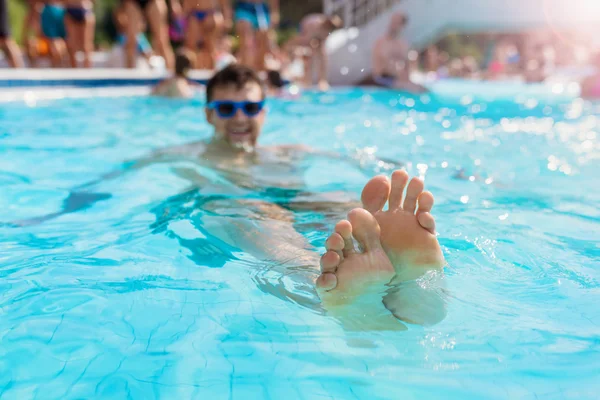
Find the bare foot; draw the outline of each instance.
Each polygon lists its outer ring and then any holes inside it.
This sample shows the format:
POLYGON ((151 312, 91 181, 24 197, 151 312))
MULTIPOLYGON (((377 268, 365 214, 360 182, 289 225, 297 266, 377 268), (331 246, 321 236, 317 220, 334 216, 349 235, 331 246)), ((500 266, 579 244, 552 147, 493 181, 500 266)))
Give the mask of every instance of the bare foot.
POLYGON ((442 271, 445 261, 435 234, 435 220, 430 214, 434 201, 433 194, 423 191, 424 187, 422 180, 414 178, 408 184, 409 178, 405 171, 395 171, 392 175, 391 186, 387 177, 379 176, 372 179, 365 187, 362 195, 363 207, 375 216, 381 230, 381 244, 394 267, 396 274, 391 283, 391 287, 384 299, 385 306, 398 318, 406 322, 427 325, 434 324, 442 320, 446 314, 442 271), (388 211, 382 211, 386 203, 388 203, 388 211), (426 275, 431 279, 418 281, 426 275), (406 196, 403 196, 407 183, 406 196))
POLYGON ((347 328, 390 329, 406 329, 389 312, 383 305, 382 299, 395 272, 393 267, 381 245, 379 227, 374 217, 364 209, 355 209, 348 214, 349 220, 340 221, 335 227, 335 231, 326 242, 327 251, 321 258, 321 274, 316 283, 317 291, 325 308, 341 320, 347 328), (354 248, 353 236, 360 245, 360 251, 354 248))
POLYGON ((424 184, 419 178, 413 178, 408 185, 405 198, 403 199, 404 192, 409 180, 408 174, 404 171, 398 170, 393 173, 391 185, 387 177, 379 176, 372 179, 365 187, 362 194, 363 207, 375 216, 381 230, 381 243, 396 270, 395 282, 399 282, 416 279, 422 276, 430 270, 441 270, 445 264, 444 258, 435 234, 435 221, 430 213, 434 202, 433 194, 424 191, 424 184), (388 211, 382 211, 386 203, 388 203, 388 211))
POLYGON ((326 244, 327 252, 321 257, 321 268, 322 274, 317 281, 317 288, 321 297, 331 297, 331 302, 338 303, 352 302, 354 298, 359 296, 366 292, 383 289, 381 293, 385 292, 385 285, 390 282, 394 275, 394 269, 383 249, 380 242, 380 229, 374 217, 363 209, 355 209, 348 214, 349 221, 345 220, 339 222, 335 228, 335 232, 327 240, 326 244), (354 246, 353 237, 357 240, 362 248, 362 252, 357 251, 354 246))

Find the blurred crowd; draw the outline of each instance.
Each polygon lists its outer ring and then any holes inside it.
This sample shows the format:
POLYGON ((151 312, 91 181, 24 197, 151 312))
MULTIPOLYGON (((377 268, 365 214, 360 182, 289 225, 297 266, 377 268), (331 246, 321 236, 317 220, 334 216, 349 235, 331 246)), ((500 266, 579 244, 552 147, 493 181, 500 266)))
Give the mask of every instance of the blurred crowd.
MULTIPOLYGON (((142 62, 151 67, 163 66, 169 70, 174 70, 176 53, 186 54, 190 61, 192 69, 219 69, 235 61, 262 71, 287 69, 294 61, 311 70, 310 62, 321 59, 320 74, 323 87, 326 64, 322 58, 324 54, 324 43, 330 32, 342 26, 339 17, 328 17, 322 14, 307 15, 301 22, 297 34, 280 47, 277 40, 277 29, 280 21, 279 0, 120 0, 112 11, 112 20, 116 33, 115 47, 107 53, 114 55, 108 65, 136 69, 142 62)), ((23 50, 17 46, 9 26, 7 0, 0 0, 0 49, 4 51, 10 67, 22 67, 26 64, 31 67, 38 67, 43 60, 55 68, 74 67, 92 67, 95 47, 95 25, 94 0, 26 0, 27 12, 21 34, 23 50)))
MULTIPOLYGON (((141 65, 175 71, 177 55, 183 59, 187 69, 219 70, 234 62, 265 72, 275 80, 281 81, 282 74, 306 86, 312 86, 314 77, 320 89, 327 90, 328 63, 325 42, 331 33, 342 27, 343 21, 339 17, 313 13, 304 17, 297 28, 297 33, 283 43, 277 40, 280 17, 280 0, 120 0, 111 11, 112 25, 115 31, 113 48, 102 53, 110 55, 103 66, 137 68, 141 65)), ((414 92, 427 90, 413 79, 415 72, 432 79, 457 78, 492 80, 518 78, 528 82, 541 82, 564 66, 598 66, 590 42, 581 36, 540 31, 520 34, 478 34, 479 54, 450 55, 444 40, 421 51, 411 48, 403 38, 403 31, 410 22, 406 16, 398 13, 390 16, 388 29, 376 41, 372 50, 372 74, 367 83, 414 92)), ((93 0, 25 0, 27 11, 21 34, 22 49, 16 44, 9 26, 7 0, 0 0, 0 45, 11 67, 50 65, 54 67, 93 67, 94 63, 96 20, 93 0)))

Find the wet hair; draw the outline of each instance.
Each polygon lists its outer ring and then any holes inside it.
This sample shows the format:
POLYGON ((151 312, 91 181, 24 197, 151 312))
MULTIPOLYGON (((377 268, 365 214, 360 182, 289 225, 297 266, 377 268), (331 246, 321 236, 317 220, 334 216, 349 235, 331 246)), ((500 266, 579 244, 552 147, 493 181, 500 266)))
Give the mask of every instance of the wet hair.
POLYGON ((181 51, 176 55, 175 66, 175 74, 178 76, 185 76, 187 72, 193 65, 192 59, 190 53, 186 51, 181 51))
POLYGON ((206 88, 206 99, 207 103, 212 101, 216 88, 229 86, 232 85, 236 87, 236 89, 240 90, 249 83, 257 83, 261 89, 263 99, 265 96, 265 88, 263 82, 258 75, 253 69, 237 64, 231 64, 214 75, 208 82, 206 88))
POLYGON ((273 70, 269 70, 267 73, 267 83, 271 86, 275 87, 276 88, 281 88, 285 86, 285 83, 279 71, 273 70))

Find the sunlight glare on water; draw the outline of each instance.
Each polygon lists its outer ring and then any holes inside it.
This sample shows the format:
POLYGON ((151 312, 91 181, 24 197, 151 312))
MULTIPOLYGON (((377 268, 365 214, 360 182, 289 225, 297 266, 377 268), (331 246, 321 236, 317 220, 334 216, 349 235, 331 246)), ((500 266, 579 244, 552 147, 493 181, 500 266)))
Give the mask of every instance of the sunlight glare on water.
MULTIPOLYGON (((439 238, 447 258, 448 317, 435 327, 409 326, 406 332, 346 332, 316 305, 316 298, 307 280, 316 274, 301 268, 283 269, 214 239, 209 217, 246 218, 246 210, 224 206, 209 210, 204 206, 207 194, 193 187, 194 176, 201 175, 218 182, 220 175, 187 161, 151 165, 74 190, 158 149, 207 138, 212 134, 204 121, 201 98, 190 102, 129 97, 5 103, 0 108, 0 371, 0 399, 126 398, 332 398, 458 398, 595 398, 600 388, 600 264, 599 105, 552 92, 551 88, 457 82, 436 88, 436 94, 413 96, 371 89, 338 89, 327 94, 305 93, 296 100, 272 100, 262 144, 300 143, 362 160, 362 170, 348 162, 320 158, 304 165, 308 191, 349 191, 356 199, 369 176, 390 172, 396 162, 404 163, 411 175, 421 176, 435 197, 439 238), (66 208, 73 212, 57 217, 41 218, 66 208)), ((296 214, 296 227, 320 251, 339 213, 303 212, 296 214)), ((261 199, 278 201, 276 192, 260 192, 261 199)))

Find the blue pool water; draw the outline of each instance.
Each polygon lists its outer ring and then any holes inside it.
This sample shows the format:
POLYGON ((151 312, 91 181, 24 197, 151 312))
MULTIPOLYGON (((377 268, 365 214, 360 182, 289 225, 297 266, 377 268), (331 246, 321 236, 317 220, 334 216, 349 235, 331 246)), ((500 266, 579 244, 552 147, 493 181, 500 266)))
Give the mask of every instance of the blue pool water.
MULTIPOLYGON (((315 273, 283 269, 217 242, 203 223, 202 192, 191 190, 192 175, 218 176, 189 162, 150 165, 103 181, 98 178, 158 149, 209 137, 211 132, 204 122, 200 98, 193 102, 122 97, 0 103, 0 399, 160 398, 165 399, 414 399, 597 398, 600 388, 600 211, 600 105, 583 101, 558 88, 456 82, 438 86, 434 95, 413 97, 372 89, 339 89, 327 94, 308 93, 295 100, 272 100, 263 144, 302 143, 324 150, 333 150, 365 161, 362 170, 340 161, 315 160, 305 171, 311 192, 342 190, 357 195, 368 177, 387 171, 387 165, 372 162, 372 156, 405 162, 410 174, 424 176, 427 188, 435 194, 439 237, 447 259, 448 317, 434 327, 409 326, 406 332, 345 332, 334 319, 284 293, 294 293, 309 303, 316 298, 298 275, 313 277, 315 273), (266 288, 281 288, 277 297, 266 288), (57 215, 64 207, 73 212, 57 215)), ((313 245, 321 246, 340 214, 304 212, 296 215, 297 227, 313 245)), ((244 218, 243 210, 224 209, 219 212, 244 218)))

